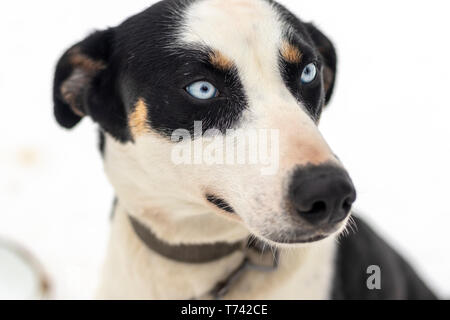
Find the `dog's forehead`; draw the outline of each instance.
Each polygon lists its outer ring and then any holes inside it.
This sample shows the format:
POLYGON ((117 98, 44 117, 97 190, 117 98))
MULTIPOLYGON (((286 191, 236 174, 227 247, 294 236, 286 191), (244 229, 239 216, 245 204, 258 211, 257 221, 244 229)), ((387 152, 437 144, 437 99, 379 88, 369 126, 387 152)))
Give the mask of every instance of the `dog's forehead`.
POLYGON ((186 9, 179 38, 182 42, 202 44, 219 51, 233 60, 241 60, 255 52, 264 53, 267 59, 275 59, 282 39, 284 26, 276 9, 266 0, 201 0, 195 2, 186 9))

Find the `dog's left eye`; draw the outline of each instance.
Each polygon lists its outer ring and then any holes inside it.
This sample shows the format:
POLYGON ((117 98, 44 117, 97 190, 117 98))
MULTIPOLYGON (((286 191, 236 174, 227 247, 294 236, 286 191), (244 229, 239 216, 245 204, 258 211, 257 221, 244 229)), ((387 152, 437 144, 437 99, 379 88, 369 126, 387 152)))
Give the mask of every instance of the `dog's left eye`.
POLYGON ((317 68, 314 63, 310 63, 304 68, 301 77, 301 81, 306 84, 310 83, 316 78, 317 72, 317 68))
POLYGON ((198 81, 191 84, 186 87, 186 91, 192 96, 198 99, 202 100, 206 100, 211 99, 217 96, 218 92, 217 88, 214 85, 207 81, 198 81))

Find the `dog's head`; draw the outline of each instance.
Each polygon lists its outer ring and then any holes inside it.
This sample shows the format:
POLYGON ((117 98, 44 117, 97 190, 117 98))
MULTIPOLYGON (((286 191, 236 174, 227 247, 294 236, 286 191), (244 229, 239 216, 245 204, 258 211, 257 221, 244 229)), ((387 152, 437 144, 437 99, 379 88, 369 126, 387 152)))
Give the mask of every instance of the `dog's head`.
POLYGON ((131 213, 160 224, 160 233, 169 233, 172 241, 183 241, 186 227, 202 222, 201 236, 190 234, 192 242, 208 234, 208 239, 224 240, 239 236, 230 226, 241 225, 253 234, 273 243, 300 243, 316 241, 343 230, 356 194, 348 175, 316 127, 323 109, 332 95, 336 70, 336 55, 332 43, 313 25, 302 22, 282 6, 267 0, 167 0, 158 3, 114 28, 94 33, 68 50, 58 63, 54 85, 55 116, 61 125, 68 128, 75 126, 84 116, 89 116, 100 125, 104 141, 103 151, 106 171, 122 203, 131 213), (232 219, 228 223, 223 217, 232 219))

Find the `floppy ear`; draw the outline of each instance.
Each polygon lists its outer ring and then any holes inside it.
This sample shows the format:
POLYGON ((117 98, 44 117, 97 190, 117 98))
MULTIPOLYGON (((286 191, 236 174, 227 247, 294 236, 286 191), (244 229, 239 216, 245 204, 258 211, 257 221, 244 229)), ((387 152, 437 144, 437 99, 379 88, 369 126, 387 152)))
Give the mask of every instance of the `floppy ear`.
POLYGON ((92 98, 92 94, 93 88, 107 69, 112 49, 113 33, 112 29, 96 32, 67 50, 58 62, 55 73, 53 90, 54 112, 56 119, 60 125, 66 128, 72 128, 86 115, 90 113, 89 106, 89 102, 92 98))
POLYGON ((324 78, 325 98, 325 104, 328 104, 332 95, 334 87, 336 75, 337 59, 336 51, 331 41, 320 31, 311 23, 307 23, 306 26, 308 32, 316 46, 323 59, 324 65, 323 74, 324 78))

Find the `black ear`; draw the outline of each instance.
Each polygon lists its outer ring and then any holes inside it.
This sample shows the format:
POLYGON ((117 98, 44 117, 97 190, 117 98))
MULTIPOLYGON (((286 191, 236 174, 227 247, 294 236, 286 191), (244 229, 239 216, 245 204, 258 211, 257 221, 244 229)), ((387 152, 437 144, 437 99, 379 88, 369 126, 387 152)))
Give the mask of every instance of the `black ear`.
POLYGON ((90 92, 93 85, 107 71, 112 49, 113 33, 112 28, 105 31, 99 31, 92 34, 84 40, 78 43, 66 51, 59 61, 56 68, 54 80, 53 95, 55 117, 60 125, 66 128, 73 128, 85 115, 89 114, 89 108, 90 92))
POLYGON ((335 83, 337 62, 337 58, 336 51, 331 41, 320 31, 312 24, 308 23, 307 22, 306 27, 311 38, 315 44, 323 59, 324 65, 324 72, 323 70, 325 93, 325 105, 329 102, 332 95, 335 83))

